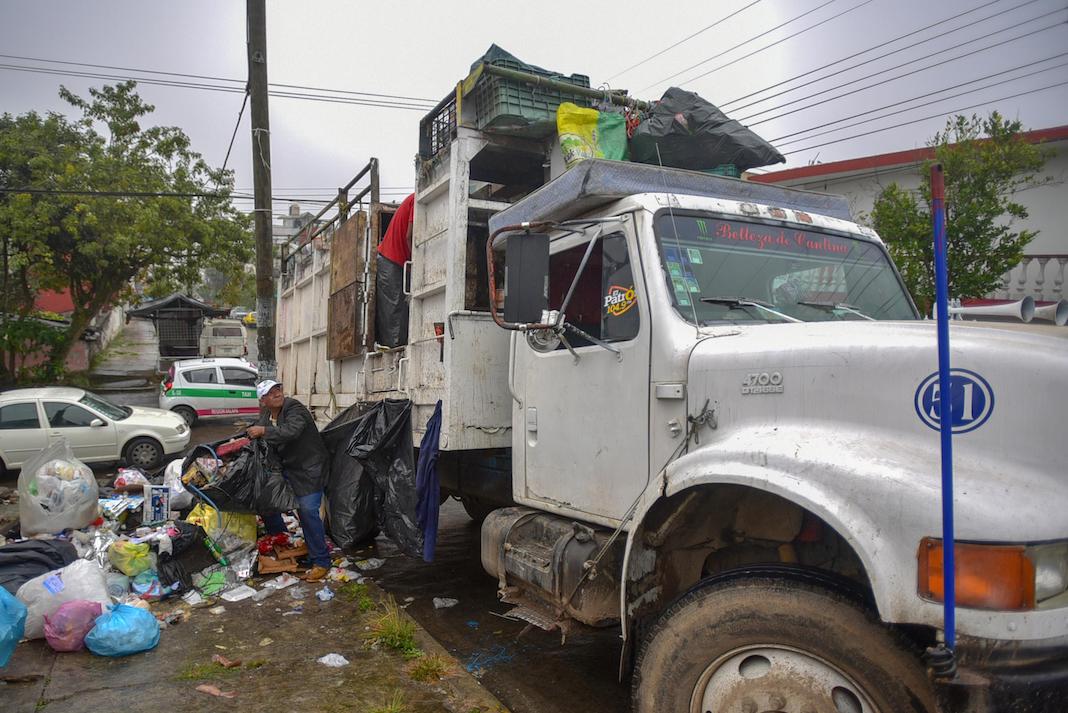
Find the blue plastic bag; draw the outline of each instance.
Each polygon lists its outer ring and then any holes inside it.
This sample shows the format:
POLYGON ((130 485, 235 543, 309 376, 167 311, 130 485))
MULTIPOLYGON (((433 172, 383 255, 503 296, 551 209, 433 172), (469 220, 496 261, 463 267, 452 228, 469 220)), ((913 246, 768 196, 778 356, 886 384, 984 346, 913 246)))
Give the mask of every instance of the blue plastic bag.
POLYGON ((159 622, 150 612, 124 604, 118 604, 97 619, 95 625, 85 638, 85 646, 95 655, 118 657, 152 649, 158 645, 160 634, 159 622))
POLYGON ((18 643, 23 636, 28 612, 26 605, 21 602, 4 588, 0 586, 0 668, 5 667, 13 654, 18 643))

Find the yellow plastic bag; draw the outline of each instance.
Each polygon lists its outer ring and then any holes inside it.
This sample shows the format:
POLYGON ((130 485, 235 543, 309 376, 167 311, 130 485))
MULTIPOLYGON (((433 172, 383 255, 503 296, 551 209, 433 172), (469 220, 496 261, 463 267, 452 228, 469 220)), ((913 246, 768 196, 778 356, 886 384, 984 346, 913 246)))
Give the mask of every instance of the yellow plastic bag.
POLYGON ((133 577, 147 570, 151 569, 156 565, 150 551, 149 543, 136 544, 127 540, 120 540, 113 543, 108 549, 108 557, 113 566, 127 576, 133 577))
POLYGON ((623 160, 627 159, 627 139, 624 115, 608 112, 601 112, 595 109, 583 108, 569 102, 559 104, 557 112, 557 125, 561 148, 565 164, 568 168, 585 159, 596 158, 623 160))
POLYGON ((255 514, 224 512, 220 513, 213 508, 200 502, 190 513, 186 520, 190 523, 200 525, 208 536, 214 540, 220 539, 224 534, 233 536, 244 542, 253 543, 257 540, 257 519, 255 514))

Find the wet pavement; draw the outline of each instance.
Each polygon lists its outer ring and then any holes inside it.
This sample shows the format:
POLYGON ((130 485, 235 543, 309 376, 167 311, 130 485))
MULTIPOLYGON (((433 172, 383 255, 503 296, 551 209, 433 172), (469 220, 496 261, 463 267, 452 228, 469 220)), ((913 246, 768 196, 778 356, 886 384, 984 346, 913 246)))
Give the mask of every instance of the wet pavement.
MULTIPOLYGON (((624 713, 629 710, 629 681, 617 682, 620 641, 617 627, 599 630, 576 628, 562 646, 558 632, 548 633, 534 628, 520 636, 526 624, 502 618, 509 608, 496 599, 497 582, 481 569, 479 527, 471 521, 459 503, 449 499, 441 509, 435 562, 429 563, 400 554, 388 539, 380 537, 360 554, 386 558, 386 565, 372 573, 376 583, 406 606, 409 614, 492 693, 515 713, 572 713, 580 700, 582 709, 624 713), (434 609, 433 597, 449 597, 460 601, 454 608, 434 609)), ((241 433, 250 422, 248 418, 201 419, 192 429, 191 444, 210 442, 241 433)), ((158 386, 106 394, 109 399, 124 405, 158 406, 158 386)), ((100 477, 113 473, 117 463, 93 467, 100 477)))
POLYGON ((407 610, 417 621, 514 713, 572 713, 578 709, 619 713, 629 711, 629 680, 620 684, 617 679, 620 643, 618 628, 601 629, 575 628, 562 646, 559 633, 533 629, 519 637, 526 624, 500 617, 511 608, 496 599, 497 581, 483 571, 480 559, 480 530, 457 501, 449 500, 441 508, 435 562, 429 563, 400 554, 389 540, 379 536, 374 546, 360 551, 386 558, 386 565, 373 573, 376 583, 403 603, 407 597, 414 597, 407 610), (455 607, 435 610, 433 597, 449 597, 460 601, 455 607))

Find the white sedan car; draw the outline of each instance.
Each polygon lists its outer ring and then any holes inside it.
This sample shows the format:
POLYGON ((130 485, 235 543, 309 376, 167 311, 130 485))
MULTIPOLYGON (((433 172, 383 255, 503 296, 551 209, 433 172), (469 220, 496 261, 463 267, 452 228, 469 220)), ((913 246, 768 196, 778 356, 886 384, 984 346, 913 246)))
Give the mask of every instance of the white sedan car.
POLYGON ((124 460, 130 465, 145 469, 160 466, 165 456, 182 452, 189 443, 191 432, 181 416, 162 409, 120 406, 90 392, 77 388, 55 387, 17 389, 0 393, 0 475, 7 469, 20 469, 24 462, 60 438, 66 438, 77 458, 86 463, 124 460))

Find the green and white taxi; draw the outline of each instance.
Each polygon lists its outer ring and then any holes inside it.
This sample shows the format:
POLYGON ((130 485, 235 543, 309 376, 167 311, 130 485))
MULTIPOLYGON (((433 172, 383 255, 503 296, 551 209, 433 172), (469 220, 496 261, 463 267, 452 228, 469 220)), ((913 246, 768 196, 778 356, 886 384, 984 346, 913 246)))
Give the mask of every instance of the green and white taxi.
POLYGON ((201 358, 174 362, 162 383, 159 398, 159 407, 180 414, 191 427, 201 417, 217 417, 259 413, 259 403, 256 395, 255 384, 258 378, 255 366, 240 358, 201 358))

